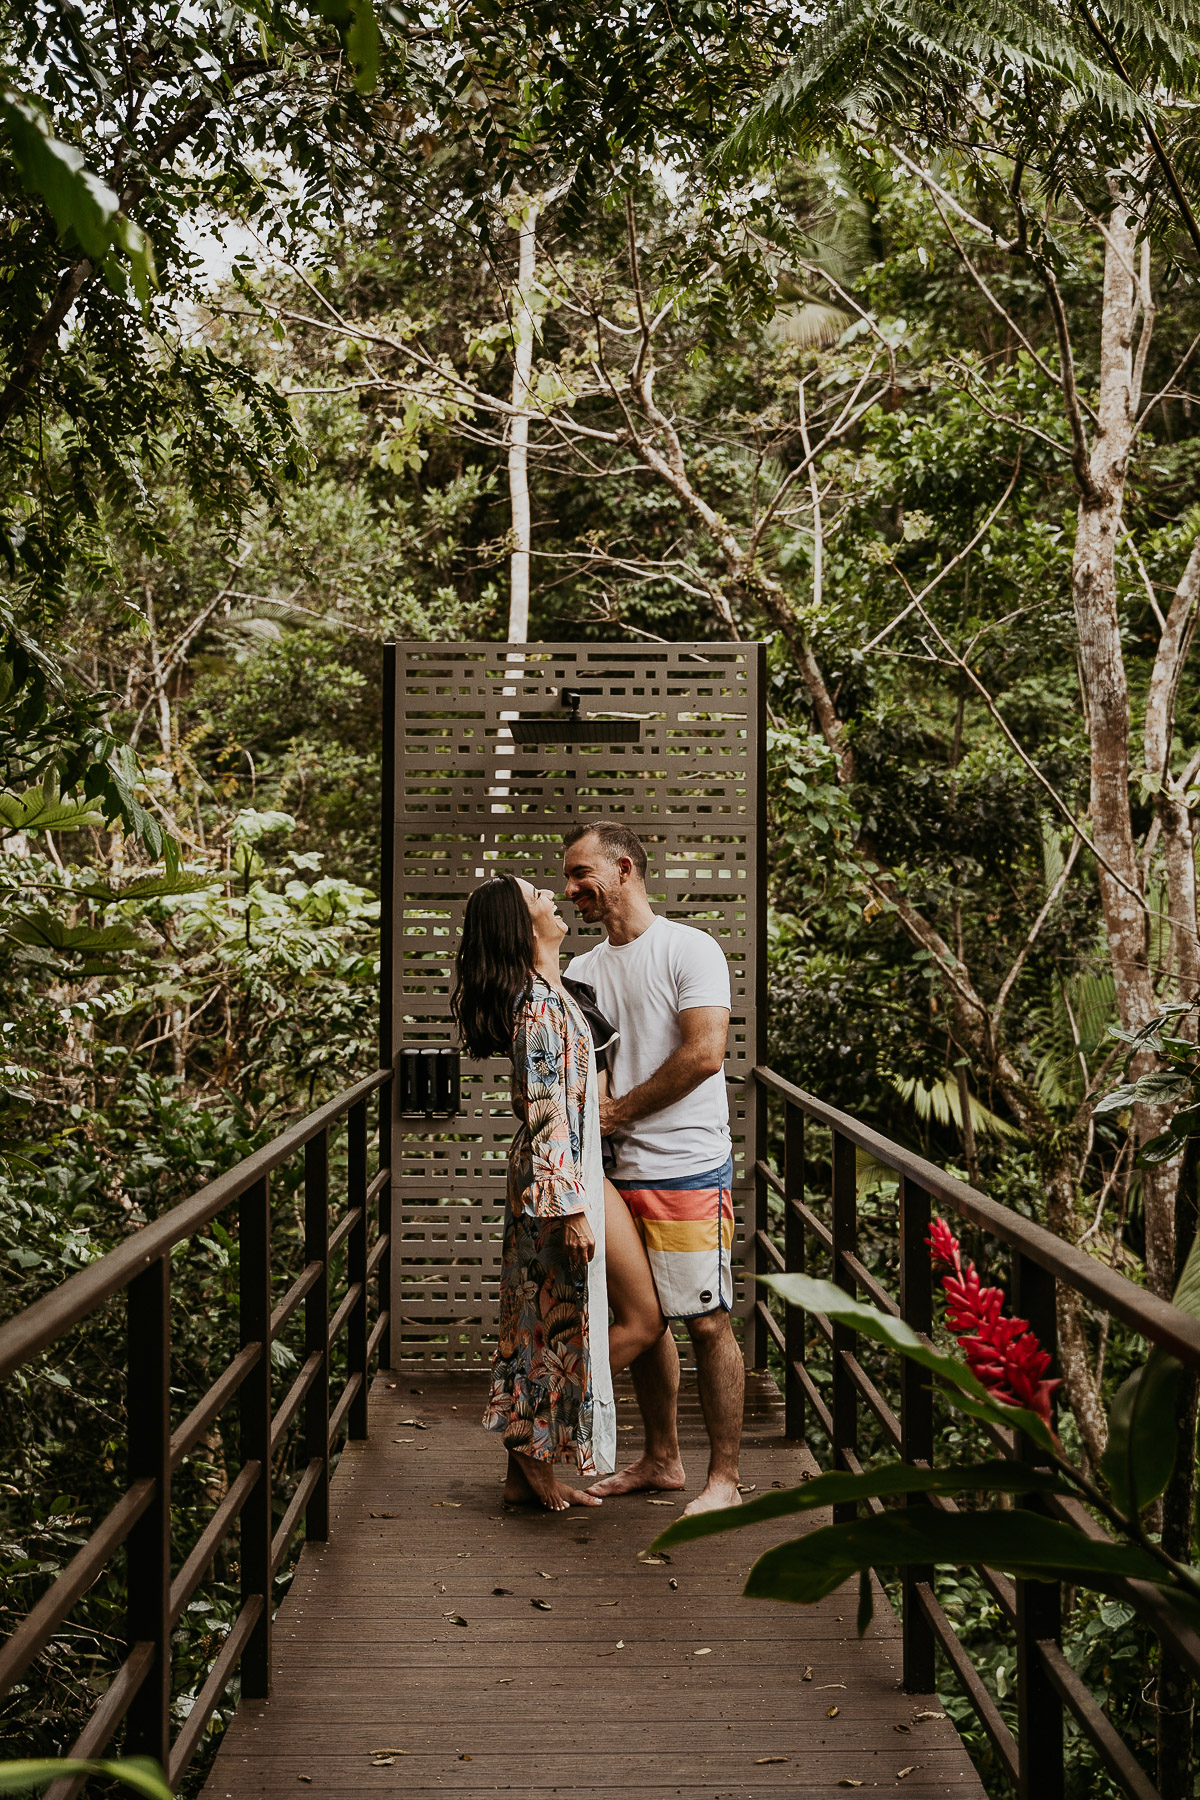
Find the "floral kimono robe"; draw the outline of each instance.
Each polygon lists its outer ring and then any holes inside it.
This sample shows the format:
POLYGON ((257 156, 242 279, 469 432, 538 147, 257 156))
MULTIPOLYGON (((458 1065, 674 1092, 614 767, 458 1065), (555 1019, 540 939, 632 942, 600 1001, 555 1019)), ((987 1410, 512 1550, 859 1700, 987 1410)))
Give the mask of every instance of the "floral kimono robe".
POLYGON ((510 1148, 501 1265, 499 1339, 492 1363, 492 1384, 483 1424, 503 1434, 505 1447, 550 1463, 573 1459, 584 1476, 610 1472, 615 1466, 616 1434, 615 1405, 608 1362, 608 1314, 604 1254, 604 1198, 595 1065, 590 1032, 574 1001, 535 976, 529 997, 517 1011, 513 1050, 513 1109, 520 1123, 510 1148), (567 1253, 562 1226, 569 1214, 586 1212, 597 1244, 591 1264, 567 1253))

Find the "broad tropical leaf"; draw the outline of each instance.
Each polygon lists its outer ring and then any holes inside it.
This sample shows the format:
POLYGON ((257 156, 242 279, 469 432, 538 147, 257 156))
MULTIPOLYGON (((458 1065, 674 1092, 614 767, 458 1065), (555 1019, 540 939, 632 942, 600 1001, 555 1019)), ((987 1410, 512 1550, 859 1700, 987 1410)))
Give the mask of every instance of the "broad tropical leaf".
POLYGON ((0 85, 0 120, 7 129, 15 161, 25 185, 43 199, 61 234, 72 232, 88 257, 102 265, 115 247, 127 256, 134 287, 144 304, 156 279, 152 254, 146 235, 121 213, 119 196, 88 168, 81 151, 57 138, 42 111, 28 98, 8 85, 0 85))
MULTIPOLYGON (((850 1523, 826 1527, 767 1551, 752 1567, 743 1592, 748 1596, 806 1604, 821 1600, 863 1569, 912 1565, 987 1566, 1019 1577, 1058 1581, 1107 1592, 1123 1579, 1140 1579, 1163 1587, 1165 1571, 1150 1553, 1137 1546, 1092 1540, 1068 1525, 1027 1510, 948 1513, 922 1508, 886 1513, 850 1523)), ((1200 1618, 1200 1603, 1183 1607, 1200 1618)))
POLYGON ((0 835, 18 832, 33 832, 49 830, 74 830, 88 828, 104 828, 104 816, 86 801, 64 800, 48 797, 41 787, 35 787, 20 795, 0 791, 0 835))
POLYGON ((1100 1467, 1118 1507, 1130 1519, 1164 1492, 1173 1471, 1178 1450, 1176 1399, 1183 1365, 1157 1346, 1144 1366, 1134 1371, 1121 1385, 1110 1408, 1108 1441, 1100 1467))
POLYGON ((114 1760, 38 1759, 0 1763, 0 1793, 24 1793, 64 1777, 93 1775, 115 1780, 150 1800, 172 1800, 171 1790, 158 1764, 150 1758, 131 1757, 114 1760))
POLYGON ((796 1488, 772 1492, 738 1506, 678 1519, 652 1545, 652 1549, 669 1548, 698 1538, 839 1503, 923 1493, 954 1495, 966 1492, 1063 1493, 1072 1491, 1055 1473, 1005 1459, 934 1470, 893 1462, 857 1475, 836 1471, 825 1473, 796 1488))

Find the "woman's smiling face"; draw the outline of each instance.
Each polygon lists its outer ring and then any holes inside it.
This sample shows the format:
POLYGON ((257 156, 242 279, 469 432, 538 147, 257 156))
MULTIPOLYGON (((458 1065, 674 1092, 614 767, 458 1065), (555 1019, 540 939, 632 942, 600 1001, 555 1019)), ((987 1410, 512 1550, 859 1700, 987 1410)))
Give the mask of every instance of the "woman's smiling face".
POLYGON ((558 946, 569 928, 558 912, 553 889, 538 889, 526 880, 518 878, 520 886, 530 912, 536 941, 558 946))

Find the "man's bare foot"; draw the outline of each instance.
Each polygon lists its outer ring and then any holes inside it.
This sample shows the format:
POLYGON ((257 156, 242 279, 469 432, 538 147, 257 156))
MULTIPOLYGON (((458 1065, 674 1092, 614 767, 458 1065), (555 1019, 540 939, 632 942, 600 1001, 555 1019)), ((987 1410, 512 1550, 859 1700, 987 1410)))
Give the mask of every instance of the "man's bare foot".
POLYGON ((710 1477, 704 1489, 685 1509, 682 1516, 686 1517, 742 1504, 736 1479, 710 1477))
POLYGON ((587 1492, 569 1486, 557 1480, 551 1466, 516 1453, 510 1453, 507 1475, 503 1490, 503 1499, 509 1505, 536 1504, 552 1511, 562 1511, 573 1505, 597 1506, 601 1502, 587 1492))
POLYGON ((624 1469, 591 1484, 588 1493, 601 1499, 645 1491, 671 1491, 681 1489, 687 1484, 682 1462, 677 1459, 662 1461, 644 1456, 624 1469))

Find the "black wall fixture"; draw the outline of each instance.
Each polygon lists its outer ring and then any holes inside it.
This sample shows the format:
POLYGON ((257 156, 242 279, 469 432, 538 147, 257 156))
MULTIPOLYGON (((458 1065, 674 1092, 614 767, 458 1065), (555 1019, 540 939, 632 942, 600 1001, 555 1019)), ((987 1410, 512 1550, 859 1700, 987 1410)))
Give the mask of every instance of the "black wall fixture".
POLYGON ((403 1046, 397 1056, 397 1072, 399 1079, 399 1112, 403 1117, 455 1118, 461 1110, 460 1052, 444 1045, 403 1046))

